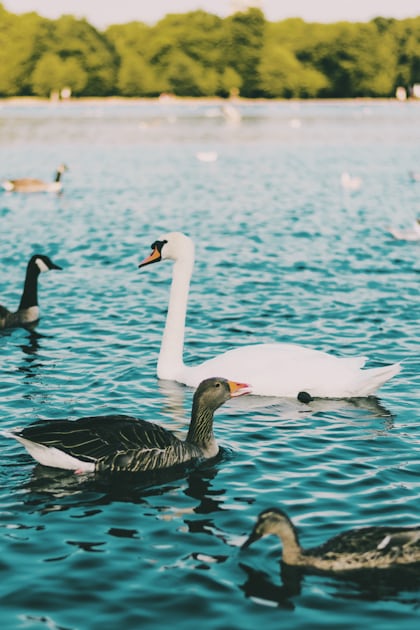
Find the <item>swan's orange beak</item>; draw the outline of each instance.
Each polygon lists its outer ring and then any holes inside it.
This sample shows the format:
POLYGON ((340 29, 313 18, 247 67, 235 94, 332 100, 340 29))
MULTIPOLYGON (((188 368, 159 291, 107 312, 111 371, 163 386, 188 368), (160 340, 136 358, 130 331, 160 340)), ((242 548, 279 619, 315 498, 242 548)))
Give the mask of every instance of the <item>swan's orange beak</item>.
POLYGON ((152 253, 143 260, 138 266, 140 268, 152 263, 157 262, 161 260, 161 252, 160 252, 158 247, 154 246, 152 253))
POLYGON ((251 393, 252 391, 252 387, 247 384, 230 381, 228 379, 228 384, 230 391, 231 397, 235 397, 251 393))

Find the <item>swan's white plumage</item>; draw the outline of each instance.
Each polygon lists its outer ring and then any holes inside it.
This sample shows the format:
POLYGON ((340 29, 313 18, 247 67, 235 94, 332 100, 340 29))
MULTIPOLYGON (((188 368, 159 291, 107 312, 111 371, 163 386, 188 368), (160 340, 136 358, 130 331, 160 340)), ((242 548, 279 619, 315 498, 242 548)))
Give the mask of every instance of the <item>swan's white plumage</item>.
POLYGON ((187 306, 190 280, 194 264, 194 245, 190 238, 180 232, 172 232, 160 237, 161 248, 160 256, 152 254, 140 266, 156 260, 172 259, 174 263, 167 318, 158 361, 157 374, 159 379, 173 380, 195 388, 205 378, 216 376, 249 383, 254 395, 296 397, 300 391, 307 391, 312 397, 335 398, 364 397, 373 393, 385 382, 400 371, 400 364, 394 364, 379 368, 362 369, 366 361, 366 357, 338 357, 318 350, 287 343, 276 343, 249 345, 234 349, 194 366, 184 365, 183 352, 187 306))

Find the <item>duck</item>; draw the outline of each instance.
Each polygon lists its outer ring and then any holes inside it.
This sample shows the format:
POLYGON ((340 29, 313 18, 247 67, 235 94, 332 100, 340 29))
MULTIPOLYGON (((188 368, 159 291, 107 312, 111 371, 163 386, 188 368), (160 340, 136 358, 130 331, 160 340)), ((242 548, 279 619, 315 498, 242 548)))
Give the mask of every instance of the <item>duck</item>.
POLYGON ((62 188, 62 175, 69 168, 64 164, 60 164, 57 169, 54 181, 50 182, 47 182, 43 180, 34 178, 24 178, 9 180, 4 180, 1 185, 6 192, 21 192, 25 193, 48 192, 61 192, 62 188))
POLYGON ((15 327, 26 327, 34 324, 40 319, 40 310, 38 304, 37 290, 38 286, 38 277, 40 273, 46 272, 52 270, 62 270, 62 268, 53 262, 48 256, 40 254, 35 254, 30 259, 27 265, 23 291, 19 306, 16 312, 9 311, 5 306, 0 305, 0 330, 15 327))
POLYGON ((388 228, 389 233, 393 236, 394 239, 398 240, 415 241, 420 240, 420 218, 418 218, 413 224, 411 229, 401 230, 397 228, 393 227, 388 228))
POLYGON ((167 316, 157 364, 157 375, 158 379, 175 381, 194 388, 201 380, 215 374, 231 380, 248 383, 252 389, 252 395, 292 398, 296 399, 302 391, 312 397, 325 398, 350 398, 365 397, 372 394, 384 383, 400 371, 401 365, 397 363, 381 367, 362 370, 367 357, 337 357, 325 352, 290 343, 270 343, 246 345, 228 351, 197 365, 185 365, 183 359, 185 328, 189 287, 194 265, 194 244, 191 238, 182 232, 171 232, 163 235, 151 245, 152 252, 139 264, 140 268, 164 260, 173 260, 172 278, 167 316))
POLYGON ((365 569, 391 569, 404 565, 420 563, 420 526, 412 527, 401 527, 371 526, 348 530, 333 537, 320 546, 304 549, 300 546, 297 530, 292 522, 285 512, 278 508, 272 507, 261 512, 250 535, 242 545, 243 550, 262 537, 271 534, 277 535, 282 543, 282 562, 289 566, 310 568, 318 571, 333 572, 340 572, 359 571, 365 569))
POLYGON ((125 415, 96 416, 80 418, 76 420, 44 420, 36 422, 25 428, 2 432, 8 437, 12 437, 22 444, 33 458, 43 466, 72 470, 78 473, 105 472, 125 472, 132 473, 162 470, 188 463, 198 464, 217 455, 219 450, 213 431, 213 418, 215 410, 231 398, 249 393, 249 385, 233 382, 222 378, 212 377, 201 382, 193 396, 191 419, 188 432, 185 440, 179 439, 170 431, 155 423, 125 415))

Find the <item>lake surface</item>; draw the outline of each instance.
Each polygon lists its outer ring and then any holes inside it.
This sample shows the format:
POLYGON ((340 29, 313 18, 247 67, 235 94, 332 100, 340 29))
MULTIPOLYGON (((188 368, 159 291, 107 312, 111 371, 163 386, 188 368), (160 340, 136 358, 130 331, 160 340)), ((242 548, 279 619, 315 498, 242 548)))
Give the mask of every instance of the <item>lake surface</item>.
POLYGON ((168 628, 215 630, 273 628, 418 628, 420 598, 420 579, 394 580, 371 577, 361 582, 305 574, 298 593, 289 593, 280 576, 281 542, 267 536, 245 551, 240 548, 261 510, 274 505, 285 510, 297 525, 303 547, 317 545, 345 529, 371 525, 420 525, 419 312, 420 242, 395 241, 387 232, 388 225, 408 227, 420 213, 420 183, 410 182, 409 171, 420 171, 420 103, 373 102, 255 103, 237 105, 241 121, 226 120, 218 103, 167 102, 133 103, 3 104, 0 108, 0 177, 52 177, 59 162, 68 164, 62 195, 0 193, 0 304, 17 309, 27 262, 32 253, 45 253, 64 269, 40 276, 39 295, 42 318, 34 334, 18 329, 1 333, 1 429, 26 425, 39 418, 65 418, 122 413, 156 421, 182 435, 188 425, 193 391, 158 381, 155 373, 171 278, 171 263, 137 269, 153 241, 169 230, 188 232, 196 243, 196 265, 191 285, 184 360, 194 363, 244 343, 275 341, 295 342, 342 356, 368 355, 370 367, 402 360, 404 370, 381 388, 377 398, 354 401, 316 401, 310 404, 249 396, 227 402, 215 415, 215 432, 223 453, 215 460, 181 477, 156 480, 102 480, 37 466, 18 443, 0 435, 1 622, 3 628, 90 630, 168 628), (339 182, 343 171, 363 180, 358 191, 345 190, 339 182), (198 160, 197 152, 210 154, 211 163, 198 160))

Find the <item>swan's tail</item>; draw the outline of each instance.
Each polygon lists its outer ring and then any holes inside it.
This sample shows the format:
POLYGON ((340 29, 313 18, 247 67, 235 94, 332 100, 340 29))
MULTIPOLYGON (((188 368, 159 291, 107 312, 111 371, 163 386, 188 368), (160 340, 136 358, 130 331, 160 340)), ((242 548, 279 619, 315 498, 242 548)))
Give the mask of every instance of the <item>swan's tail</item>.
POLYGON ((367 396, 372 394, 394 376, 400 372, 402 364, 398 363, 393 364, 378 368, 373 368, 362 371, 363 377, 363 382, 358 392, 358 396, 367 396))

